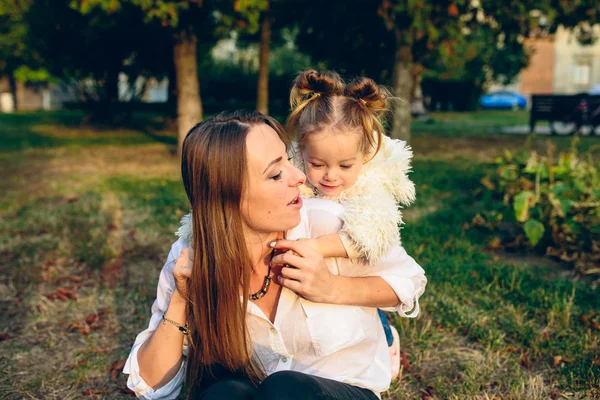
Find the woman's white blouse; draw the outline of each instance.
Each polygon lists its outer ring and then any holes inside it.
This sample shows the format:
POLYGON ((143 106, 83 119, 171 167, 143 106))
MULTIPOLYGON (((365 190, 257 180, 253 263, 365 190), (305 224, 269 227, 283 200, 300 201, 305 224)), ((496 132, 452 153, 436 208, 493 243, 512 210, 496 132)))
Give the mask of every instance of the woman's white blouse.
MULTIPOLYGON (((302 298, 284 287, 278 304, 274 324, 269 320, 259 307, 249 301, 247 320, 255 354, 261 362, 267 375, 284 370, 292 370, 335 380, 371 390, 377 395, 388 389, 391 379, 389 352, 380 320, 376 308, 313 303, 302 298)), ((326 263, 333 274, 348 276, 380 276, 393 288, 401 302, 399 307, 384 309, 397 312, 403 317, 414 317, 419 313, 418 300, 424 290, 427 281, 423 270, 406 252, 402 247, 398 246, 391 249, 376 265, 372 266, 344 258, 326 259, 326 263)), ((183 387, 185 359, 188 350, 185 342, 182 351, 184 358, 177 374, 170 382, 155 391, 140 376, 137 355, 138 350, 161 322, 162 314, 167 308, 175 285, 172 273, 177 257, 187 245, 184 239, 179 239, 173 245, 159 278, 157 297, 152 307, 152 315, 148 328, 138 335, 124 368, 124 373, 129 374, 128 386, 141 399, 175 399, 183 387)), ((302 220, 299 226, 288 232, 288 239, 315 237, 339 231, 341 225, 340 215, 343 211, 341 204, 321 199, 306 199, 301 212, 302 220)))

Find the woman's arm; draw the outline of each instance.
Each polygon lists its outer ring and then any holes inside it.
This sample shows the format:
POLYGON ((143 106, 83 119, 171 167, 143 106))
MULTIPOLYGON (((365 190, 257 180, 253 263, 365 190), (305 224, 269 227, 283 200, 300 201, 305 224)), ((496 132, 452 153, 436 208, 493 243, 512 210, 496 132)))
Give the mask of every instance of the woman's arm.
MULTIPOLYGON (((176 326, 169 323, 161 323, 151 335, 141 346, 138 351, 137 358, 140 376, 146 383, 149 386, 156 390, 160 388, 172 380, 177 374, 182 364, 182 352, 184 335, 176 326)), ((186 301, 176 292, 171 297, 168 308, 165 313, 166 318, 175 321, 181 326, 185 326, 186 313, 186 301)))
POLYGON ((281 273, 278 277, 279 283, 310 301, 323 303, 378 307, 396 307, 400 302, 399 298, 388 282, 379 276, 363 277, 346 277, 332 274, 326 264, 322 255, 312 249, 307 242, 300 241, 278 240, 274 247, 288 251, 273 258, 273 265, 283 265, 281 273))
POLYGON ((187 266, 183 270, 176 259, 181 255, 187 253, 185 241, 180 238, 173 246, 160 275, 157 290, 157 296, 152 308, 152 314, 148 328, 139 334, 136 339, 124 368, 124 373, 129 375, 127 386, 135 393, 138 398, 149 399, 173 399, 177 397, 183 385, 184 367, 183 357, 187 352, 187 344, 182 333, 174 325, 162 322, 162 315, 184 326, 185 322, 185 301, 177 288, 181 286, 175 276, 180 277, 187 273, 187 266))

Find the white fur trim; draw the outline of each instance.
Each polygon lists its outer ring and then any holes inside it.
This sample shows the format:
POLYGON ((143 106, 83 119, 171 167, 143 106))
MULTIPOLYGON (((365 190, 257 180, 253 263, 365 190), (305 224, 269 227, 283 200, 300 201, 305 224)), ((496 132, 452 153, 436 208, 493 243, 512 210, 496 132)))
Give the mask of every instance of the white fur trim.
POLYGON ((180 227, 175 233, 178 237, 182 238, 189 244, 193 243, 193 235, 192 216, 191 212, 184 216, 183 216, 180 222, 180 227))
MULTIPOLYGON (((329 199, 342 204, 345 210, 342 216, 344 224, 341 233, 345 234, 354 245, 354 249, 373 265, 394 245, 400 243, 400 227, 403 223, 401 212, 397 205, 409 206, 415 199, 415 184, 407 177, 411 169, 412 149, 403 141, 394 139, 384 136, 380 150, 377 155, 364 166, 355 184, 335 197, 328 197, 320 195, 308 181, 301 189, 301 195, 305 197, 320 197, 329 199)), ((305 172, 305 167, 298 147, 296 143, 292 147, 294 164, 305 172)))

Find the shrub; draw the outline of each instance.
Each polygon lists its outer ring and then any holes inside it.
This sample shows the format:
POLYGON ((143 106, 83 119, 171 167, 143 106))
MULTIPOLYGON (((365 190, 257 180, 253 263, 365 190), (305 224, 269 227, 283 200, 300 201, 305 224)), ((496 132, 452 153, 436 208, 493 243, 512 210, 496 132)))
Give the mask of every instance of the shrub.
POLYGON ((528 247, 573 264, 577 270, 586 274, 600 274, 600 175, 597 163, 593 158, 593 148, 580 156, 577 151, 578 138, 574 138, 570 151, 556 154, 556 147, 549 142, 547 154, 541 156, 535 152, 520 151, 516 154, 506 151, 504 155, 494 160, 494 169, 480 180, 483 185, 482 199, 485 210, 475 216, 471 226, 484 227, 500 234, 494 241, 496 247, 528 247))

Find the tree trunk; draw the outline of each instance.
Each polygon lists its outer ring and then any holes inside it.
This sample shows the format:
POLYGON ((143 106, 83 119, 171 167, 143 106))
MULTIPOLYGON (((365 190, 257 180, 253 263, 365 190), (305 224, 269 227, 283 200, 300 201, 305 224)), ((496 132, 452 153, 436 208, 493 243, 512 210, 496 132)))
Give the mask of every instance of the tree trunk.
POLYGON ((175 73, 177 93, 177 128, 178 154, 181 155, 181 151, 184 138, 191 127, 202 120, 203 113, 200 92, 197 63, 197 40, 196 35, 188 31, 182 30, 176 39, 174 46, 174 57, 175 73))
POLYGON ((393 115, 393 125, 390 133, 390 137, 403 140, 409 143, 411 132, 411 124, 410 103, 413 85, 413 80, 410 69, 411 51, 410 47, 406 45, 401 45, 397 48, 395 56, 392 82, 394 95, 397 98, 392 107, 393 115))
POLYGON ((264 15, 261 27, 261 38, 259 56, 259 65, 257 91, 257 102, 256 107, 258 111, 266 115, 268 114, 268 98, 269 68, 269 57, 271 37, 270 18, 268 10, 266 10, 264 15))

